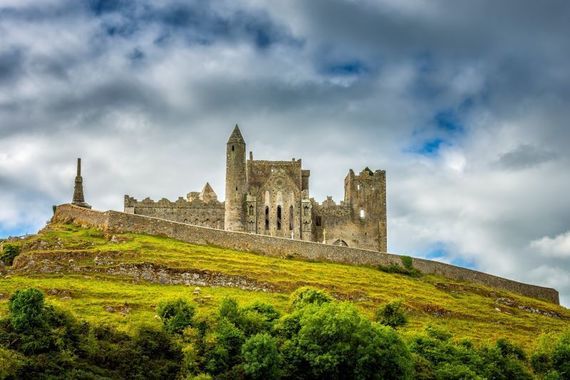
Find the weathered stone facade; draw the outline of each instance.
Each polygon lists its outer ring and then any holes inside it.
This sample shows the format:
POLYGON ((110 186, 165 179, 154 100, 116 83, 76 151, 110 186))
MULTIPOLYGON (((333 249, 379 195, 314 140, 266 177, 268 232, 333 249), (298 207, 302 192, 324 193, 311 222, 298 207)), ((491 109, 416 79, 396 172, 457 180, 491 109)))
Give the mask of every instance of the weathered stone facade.
POLYGON ((124 208, 125 212, 232 231, 242 231, 257 234, 375 250, 387 252, 386 171, 365 169, 357 175, 351 169, 345 179, 345 198, 338 205, 329 197, 321 205, 309 196, 309 183, 310 171, 302 169, 302 160, 280 161, 254 160, 252 151, 246 160, 246 144, 237 124, 226 145, 226 181, 225 202, 219 202, 214 192, 207 183, 202 193, 189 193, 187 199, 180 198, 174 202, 163 199, 157 202, 147 199, 140 202, 126 194, 124 208))
POLYGON ((139 201, 132 197, 125 195, 124 200, 124 209, 126 213, 137 214, 160 218, 190 224, 214 228, 223 229, 224 225, 224 203, 217 200, 217 197, 210 185, 207 182, 202 192, 192 192, 188 193, 186 199, 180 197, 174 202, 164 198, 156 202, 149 198, 139 201))

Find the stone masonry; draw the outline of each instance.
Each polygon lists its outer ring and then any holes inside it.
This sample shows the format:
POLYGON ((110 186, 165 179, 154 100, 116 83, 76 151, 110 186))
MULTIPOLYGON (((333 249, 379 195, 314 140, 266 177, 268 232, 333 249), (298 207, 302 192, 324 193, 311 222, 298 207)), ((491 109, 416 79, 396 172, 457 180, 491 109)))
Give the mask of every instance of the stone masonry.
POLYGON ((309 170, 302 169, 302 160, 278 161, 254 160, 252 151, 246 160, 246 143, 237 124, 226 143, 226 171, 225 202, 219 202, 213 190, 208 183, 200 193, 192 192, 174 202, 165 199, 155 202, 147 198, 140 202, 125 194, 124 213, 150 216, 195 225, 254 234, 317 242, 333 245, 363 248, 383 252, 387 252, 386 177, 385 171, 366 168, 357 174, 351 169, 345 179, 345 191, 344 200, 337 204, 329 197, 321 205, 309 196, 309 170))

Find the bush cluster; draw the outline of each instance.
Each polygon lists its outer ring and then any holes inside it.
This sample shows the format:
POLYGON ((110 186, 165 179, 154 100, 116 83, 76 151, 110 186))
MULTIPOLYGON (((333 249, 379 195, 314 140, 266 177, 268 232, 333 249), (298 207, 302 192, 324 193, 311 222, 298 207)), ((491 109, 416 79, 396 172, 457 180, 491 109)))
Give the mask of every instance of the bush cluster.
POLYGON ((20 251, 20 247, 16 245, 10 244, 4 244, 2 251, 0 255, 0 261, 5 265, 10 266, 12 265, 15 258, 19 255, 20 251))
POLYGON ((338 302, 325 292, 312 288, 302 288, 291 295, 288 313, 281 315, 272 305, 256 302, 244 307, 232 298, 223 299, 216 312, 208 315, 200 314, 193 304, 183 299, 161 302, 156 309, 162 328, 142 326, 132 336, 109 327, 87 324, 45 303, 43 294, 35 289, 19 290, 10 297, 8 316, 0 321, 0 378, 133 379, 430 379, 440 380, 467 379, 570 379, 570 331, 560 336, 549 335, 540 339, 534 352, 529 356, 519 347, 502 338, 491 345, 477 347, 469 341, 454 339, 448 331, 436 326, 427 327, 422 334, 401 336, 394 328, 402 325, 406 319, 400 301, 389 303, 378 310, 376 323, 365 317, 350 303, 338 302))
POLYGON ((413 259, 408 256, 401 256, 400 258, 403 265, 397 265, 399 264, 392 263, 388 265, 377 265, 378 270, 388 273, 393 273, 400 274, 412 277, 419 277, 423 274, 418 269, 413 266, 413 259))

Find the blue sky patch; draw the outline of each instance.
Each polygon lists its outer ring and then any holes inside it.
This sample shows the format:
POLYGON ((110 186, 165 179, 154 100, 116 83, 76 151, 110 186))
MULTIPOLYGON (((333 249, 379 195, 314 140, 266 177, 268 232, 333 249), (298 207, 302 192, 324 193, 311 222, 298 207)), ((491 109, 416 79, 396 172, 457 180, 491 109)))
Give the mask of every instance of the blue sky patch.
POLYGON ((429 250, 422 256, 427 259, 434 260, 438 260, 448 262, 453 265, 476 270, 477 266, 472 260, 460 257, 450 255, 448 248, 444 243, 438 242, 429 250))

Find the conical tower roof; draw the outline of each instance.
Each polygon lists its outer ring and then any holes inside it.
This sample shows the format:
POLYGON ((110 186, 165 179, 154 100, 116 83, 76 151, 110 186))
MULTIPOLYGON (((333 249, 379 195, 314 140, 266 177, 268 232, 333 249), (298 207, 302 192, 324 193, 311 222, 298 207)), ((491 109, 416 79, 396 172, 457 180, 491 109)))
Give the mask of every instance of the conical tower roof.
POLYGON ((245 143, 245 141, 242 135, 238 125, 236 124, 234 129, 228 140, 228 143, 245 143))

